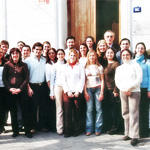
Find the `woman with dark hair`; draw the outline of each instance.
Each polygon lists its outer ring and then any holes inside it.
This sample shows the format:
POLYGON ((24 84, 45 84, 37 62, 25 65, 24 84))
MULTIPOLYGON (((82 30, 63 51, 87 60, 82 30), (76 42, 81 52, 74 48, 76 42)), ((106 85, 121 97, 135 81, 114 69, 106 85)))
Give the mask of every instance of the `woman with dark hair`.
POLYGON ((96 44, 94 40, 94 37, 90 36, 87 36, 85 40, 85 42, 90 52, 90 50, 95 50, 96 52, 96 44))
POLYGON ((79 48, 80 53, 80 57, 79 62, 81 64, 85 67, 87 60, 88 47, 87 46, 85 43, 82 43, 79 48))
POLYGON ((81 99, 80 98, 80 94, 82 93, 85 81, 85 77, 84 68, 81 64, 79 64, 78 52, 76 50, 72 49, 71 49, 69 53, 69 58, 67 63, 64 68, 63 81, 64 99, 64 108, 65 116, 64 124, 65 128, 64 137, 70 137, 71 135, 76 136, 80 135, 79 134, 80 128, 80 106, 79 104, 81 99), (72 110, 74 110, 74 115, 72 115, 72 110))
POLYGON ((56 132, 56 110, 55 101, 54 97, 53 99, 49 99, 53 97, 49 97, 49 95, 50 91, 48 91, 52 88, 50 87, 51 83, 50 84, 51 80, 51 76, 52 70, 53 65, 57 62, 57 52, 55 48, 52 48, 48 49, 46 56, 46 81, 48 86, 47 90, 48 100, 49 115, 47 121, 48 119, 48 125, 49 127, 42 130, 44 131, 48 131, 50 130, 52 132, 56 132))
POLYGON ((143 76, 142 70, 139 64, 131 59, 132 58, 132 54, 130 50, 126 49, 125 49, 121 51, 121 58, 123 62, 123 64, 117 67, 115 75, 115 79, 116 85, 119 89, 120 91, 121 105, 122 111, 122 115, 124 119, 125 133, 123 140, 129 140, 132 138, 130 145, 134 146, 138 143, 139 133, 139 113, 140 93, 140 85, 142 81, 142 74, 143 76))
POLYGON ((121 120, 121 108, 119 96, 119 91, 115 84, 115 79, 114 81, 115 73, 116 69, 119 65, 118 61, 116 57, 115 52, 113 48, 108 48, 106 51, 105 56, 107 64, 105 68, 104 68, 105 86, 105 99, 103 102, 103 108, 104 122, 103 127, 104 131, 108 131, 107 133, 112 135, 113 134, 117 133, 119 129, 119 125, 121 120))
POLYGON ((56 126, 57 132, 60 136, 61 135, 63 134, 63 128, 64 130, 63 123, 63 95, 64 93, 62 85, 62 81, 64 68, 66 61, 64 58, 65 57, 65 53, 63 49, 58 49, 57 52, 57 58, 58 58, 57 62, 53 65, 51 74, 50 77, 51 75, 50 88, 50 97, 53 101, 55 96, 56 110, 56 126))
POLYGON ((2 74, 4 66, 4 65, 7 61, 4 56, 3 50, 0 48, 0 94, 1 92, 0 97, 0 134, 5 131, 4 125, 5 119, 6 108, 5 103, 6 91, 6 87, 5 89, 4 84, 2 80, 2 74))
POLYGON ((140 86, 141 88, 141 95, 140 104, 139 121, 139 129, 140 137, 143 138, 148 137, 149 135, 149 106, 150 90, 150 60, 148 60, 148 55, 147 53, 145 44, 142 42, 140 42, 136 44, 134 57, 137 63, 141 66, 143 73, 143 78, 140 86))
POLYGON ((4 84, 7 90, 6 98, 7 108, 8 109, 10 110, 12 127, 13 134, 12 137, 15 137, 19 135, 18 121, 17 116, 17 101, 19 102, 21 109, 23 120, 25 130, 25 134, 28 138, 32 138, 32 136, 30 132, 29 120, 28 105, 27 87, 29 79, 29 71, 27 65, 28 64, 23 63, 21 59, 21 51, 17 48, 12 48, 10 51, 10 61, 9 61, 6 63, 5 63, 3 71, 3 76, 2 76, 4 84))
POLYGON ((85 68, 86 80, 85 79, 84 93, 86 101, 87 106, 86 117, 86 135, 88 136, 92 134, 95 129, 95 131, 95 135, 98 136, 101 134, 103 122, 102 107, 102 101, 104 97, 104 80, 103 67, 99 64, 96 52, 93 50, 92 50, 88 52, 87 59, 87 63, 85 68), (95 117, 95 128, 94 127, 93 117, 94 103, 95 105, 96 112, 95 117))

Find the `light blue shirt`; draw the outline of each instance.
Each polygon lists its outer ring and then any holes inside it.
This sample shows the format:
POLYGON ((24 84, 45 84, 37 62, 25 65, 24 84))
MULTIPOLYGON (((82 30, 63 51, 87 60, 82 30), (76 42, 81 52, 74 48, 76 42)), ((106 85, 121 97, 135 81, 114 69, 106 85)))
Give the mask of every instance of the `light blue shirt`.
POLYGON ((28 58, 25 60, 25 63, 27 63, 30 74, 29 82, 32 83, 41 83, 45 81, 46 77, 46 60, 45 58, 41 56, 40 60, 38 60, 36 56, 32 56, 28 58))

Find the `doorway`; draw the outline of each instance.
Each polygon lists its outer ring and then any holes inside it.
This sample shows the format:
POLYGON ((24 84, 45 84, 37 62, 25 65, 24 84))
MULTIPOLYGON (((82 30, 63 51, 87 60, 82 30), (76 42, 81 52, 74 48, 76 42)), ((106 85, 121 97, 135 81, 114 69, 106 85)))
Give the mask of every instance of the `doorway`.
POLYGON ((105 32, 105 31, 110 30, 114 31, 115 33, 115 39, 114 43, 119 43, 119 0, 96 0, 96 40, 99 41, 99 40, 104 38, 104 36, 103 36, 105 32))

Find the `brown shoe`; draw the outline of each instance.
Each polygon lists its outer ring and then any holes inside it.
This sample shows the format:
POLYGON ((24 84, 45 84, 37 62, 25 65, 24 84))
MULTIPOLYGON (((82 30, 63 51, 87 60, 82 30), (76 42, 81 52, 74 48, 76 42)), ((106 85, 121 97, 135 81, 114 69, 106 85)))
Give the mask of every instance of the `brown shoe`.
POLYGON ((96 132, 95 135, 98 136, 100 135, 100 132, 96 132))
POLYGON ((125 141, 132 139, 128 136, 124 136, 123 139, 125 141))
POLYGON ((86 136, 90 136, 91 134, 91 132, 87 132, 86 135, 86 136))

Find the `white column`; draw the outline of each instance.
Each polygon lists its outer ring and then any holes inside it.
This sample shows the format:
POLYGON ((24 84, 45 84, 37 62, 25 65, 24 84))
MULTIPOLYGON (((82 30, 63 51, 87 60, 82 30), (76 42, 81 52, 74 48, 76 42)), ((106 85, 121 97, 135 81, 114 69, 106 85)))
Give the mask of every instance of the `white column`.
POLYGON ((56 0, 56 20, 57 20, 56 22, 57 26, 56 30, 57 38, 56 37, 57 41, 57 49, 60 48, 64 49, 65 47, 66 39, 68 35, 68 31, 67 18, 67 0, 56 0))
POLYGON ((7 35, 6 20, 7 20, 6 17, 6 0, 0 0, 0 41, 3 40, 7 40, 7 35))

